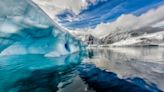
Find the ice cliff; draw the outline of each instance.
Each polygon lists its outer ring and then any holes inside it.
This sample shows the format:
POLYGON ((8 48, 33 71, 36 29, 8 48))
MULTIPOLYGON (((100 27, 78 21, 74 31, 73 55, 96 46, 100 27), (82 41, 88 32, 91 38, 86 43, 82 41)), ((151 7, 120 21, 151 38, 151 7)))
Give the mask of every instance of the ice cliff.
POLYGON ((29 0, 0 0, 0 7, 1 11, 0 16, 0 56, 5 55, 34 54, 43 54, 46 56, 56 56, 68 54, 78 51, 82 49, 82 43, 74 38, 68 33, 64 31, 57 25, 38 7, 29 0))

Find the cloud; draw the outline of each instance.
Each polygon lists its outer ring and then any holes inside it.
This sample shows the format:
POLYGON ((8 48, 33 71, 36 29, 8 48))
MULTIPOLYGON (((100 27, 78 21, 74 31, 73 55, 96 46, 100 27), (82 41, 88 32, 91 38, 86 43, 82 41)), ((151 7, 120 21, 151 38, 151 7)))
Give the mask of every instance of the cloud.
POLYGON ((162 21, 157 23, 152 26, 153 27, 163 27, 164 29, 164 20, 162 21))
MULTIPOLYGON (((49 16, 54 18, 55 15, 66 9, 72 10, 74 12, 72 13, 79 14, 81 9, 86 8, 88 5, 88 0, 31 0, 34 2, 39 5, 42 9, 46 11, 46 14, 47 12, 49 16)), ((95 0, 89 0, 93 3, 97 1, 95 0)))
POLYGON ((139 16, 136 16, 132 14, 123 14, 114 21, 109 23, 102 23, 96 26, 97 27, 93 29, 89 29, 90 33, 97 37, 103 36, 109 34, 110 32, 114 32, 119 30, 120 31, 134 30, 139 29, 145 27, 151 26, 163 20, 164 20, 164 5, 162 5, 155 9, 152 9, 145 13, 139 16))

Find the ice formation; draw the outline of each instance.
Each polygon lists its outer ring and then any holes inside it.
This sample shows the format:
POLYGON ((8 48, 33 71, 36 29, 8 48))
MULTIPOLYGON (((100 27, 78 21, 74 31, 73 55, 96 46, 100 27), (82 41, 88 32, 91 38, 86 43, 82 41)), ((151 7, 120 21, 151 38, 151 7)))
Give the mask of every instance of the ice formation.
POLYGON ((56 56, 63 55, 75 52, 81 49, 82 49, 82 45, 80 41, 72 37, 69 33, 64 31, 57 25, 36 5, 29 0, 0 0, 1 1, 0 6, 1 10, 2 10, 0 14, 0 56, 5 55, 34 54, 43 54, 46 56, 56 56))

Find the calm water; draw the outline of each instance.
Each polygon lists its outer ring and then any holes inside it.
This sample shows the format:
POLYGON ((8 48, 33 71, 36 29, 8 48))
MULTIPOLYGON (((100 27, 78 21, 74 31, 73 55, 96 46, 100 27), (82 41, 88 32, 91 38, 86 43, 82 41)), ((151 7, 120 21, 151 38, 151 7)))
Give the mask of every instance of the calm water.
POLYGON ((90 49, 86 51, 77 53, 71 55, 58 57, 59 58, 49 58, 42 55, 36 55, 2 56, 0 58, 0 92, 163 92, 164 90, 164 48, 113 48, 107 49, 90 49))

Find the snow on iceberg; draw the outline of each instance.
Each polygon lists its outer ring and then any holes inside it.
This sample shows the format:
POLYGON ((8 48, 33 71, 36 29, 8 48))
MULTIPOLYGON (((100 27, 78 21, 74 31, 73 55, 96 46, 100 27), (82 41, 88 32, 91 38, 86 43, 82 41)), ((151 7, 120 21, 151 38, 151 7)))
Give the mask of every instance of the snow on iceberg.
POLYGON ((4 11, 1 11, 0 16, 0 55, 5 55, 34 54, 43 54, 46 56, 56 56, 68 54, 81 50, 83 47, 82 43, 74 38, 68 33, 67 32, 63 32, 61 28, 57 25, 54 25, 53 21, 39 8, 29 0, 2 0, 0 4, 0 8, 4 11))

